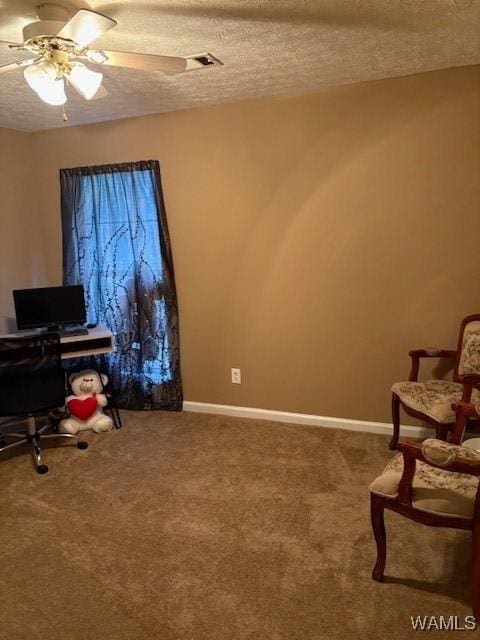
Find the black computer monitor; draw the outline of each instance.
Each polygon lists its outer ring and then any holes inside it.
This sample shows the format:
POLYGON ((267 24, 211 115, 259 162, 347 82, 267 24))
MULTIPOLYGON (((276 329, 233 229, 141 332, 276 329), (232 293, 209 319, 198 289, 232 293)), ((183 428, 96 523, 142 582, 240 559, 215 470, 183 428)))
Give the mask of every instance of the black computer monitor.
POLYGON ((74 324, 83 324, 86 320, 86 313, 83 285, 74 285, 72 286, 63 286, 13 290, 17 326, 19 330, 45 327, 54 329, 74 324))

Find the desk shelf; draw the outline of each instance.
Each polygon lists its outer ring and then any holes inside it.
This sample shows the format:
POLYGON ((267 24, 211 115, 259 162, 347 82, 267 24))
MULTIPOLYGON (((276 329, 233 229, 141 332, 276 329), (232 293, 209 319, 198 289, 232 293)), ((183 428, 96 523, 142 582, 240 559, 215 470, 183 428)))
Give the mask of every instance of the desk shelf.
MULTIPOLYGON (((88 335, 76 336, 61 336, 60 340, 61 356, 62 360, 100 355, 115 352, 115 343, 113 334, 107 329, 101 326, 98 326, 88 330, 88 335)), ((1 337, 13 338, 28 335, 24 332, 19 332, 15 334, 8 334, 1 337)))
POLYGON ((103 327, 96 327, 89 330, 88 335, 82 336, 75 336, 61 337, 61 342, 62 360, 80 357, 100 355, 115 351, 114 337, 112 333, 103 327))

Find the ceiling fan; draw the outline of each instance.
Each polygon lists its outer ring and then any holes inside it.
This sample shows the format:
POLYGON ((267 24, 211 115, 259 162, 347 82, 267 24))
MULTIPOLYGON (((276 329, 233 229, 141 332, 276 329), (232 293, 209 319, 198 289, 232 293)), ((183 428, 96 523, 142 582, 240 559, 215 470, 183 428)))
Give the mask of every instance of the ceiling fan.
POLYGON ((44 102, 53 105, 64 105, 67 99, 65 92, 65 81, 87 100, 104 96, 108 94, 102 85, 103 73, 87 68, 84 62, 94 65, 113 66, 162 72, 168 76, 216 64, 223 64, 209 53, 186 57, 175 57, 96 49, 88 47, 92 42, 117 25, 115 20, 92 10, 80 9, 69 19, 69 10, 57 4, 45 3, 37 7, 38 20, 23 27, 23 44, 0 41, 0 46, 31 53, 34 57, 0 66, 0 74, 23 67, 25 80, 44 102))

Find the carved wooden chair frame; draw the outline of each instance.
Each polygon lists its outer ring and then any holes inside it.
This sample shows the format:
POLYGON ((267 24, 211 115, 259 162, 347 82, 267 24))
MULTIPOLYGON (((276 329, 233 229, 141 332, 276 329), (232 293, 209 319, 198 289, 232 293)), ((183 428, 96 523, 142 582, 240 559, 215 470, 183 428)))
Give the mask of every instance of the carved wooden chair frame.
MULTIPOLYGON (((403 455, 404 466, 397 497, 389 498, 371 493, 371 520, 377 547, 377 559, 372 574, 372 579, 383 582, 386 559, 386 535, 384 521, 384 510, 389 509, 412 520, 428 526, 453 528, 472 531, 473 546, 470 581, 472 609, 477 622, 480 623, 480 484, 476 495, 473 518, 451 517, 422 511, 413 507, 413 491, 412 484, 416 469, 416 461, 419 460, 431 466, 450 472, 455 472, 480 477, 480 461, 464 460, 454 460, 446 465, 435 464, 423 455, 421 444, 411 441, 400 441, 397 448, 403 455)), ((471 418, 478 420, 480 416, 473 405, 463 402, 453 405, 457 418, 451 440, 453 445, 461 443, 467 422, 471 418)), ((480 383, 480 376, 476 375, 468 383, 480 383)))
MULTIPOLYGON (((427 358, 442 358, 454 360, 453 382, 464 384, 461 401, 469 404, 474 386, 480 388, 478 375, 459 375, 459 367, 463 344, 464 332, 467 325, 471 322, 480 321, 480 314, 473 314, 463 319, 460 327, 457 350, 429 349, 419 349, 408 352, 412 362, 408 381, 417 383, 420 364, 420 359, 427 358)), ((449 423, 442 423, 423 413, 406 406, 395 392, 392 392, 392 413, 393 435, 389 446, 391 450, 396 449, 398 444, 400 427, 400 405, 406 414, 425 423, 429 424, 436 429, 436 439, 446 440, 449 431, 453 430, 455 423, 455 418, 449 423)), ((478 417, 472 422, 478 422, 478 417)))

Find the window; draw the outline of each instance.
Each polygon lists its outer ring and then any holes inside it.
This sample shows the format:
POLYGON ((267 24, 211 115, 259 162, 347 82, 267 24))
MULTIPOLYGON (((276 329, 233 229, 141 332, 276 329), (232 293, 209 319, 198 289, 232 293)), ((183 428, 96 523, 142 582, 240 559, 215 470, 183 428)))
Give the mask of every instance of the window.
POLYGON ((178 316, 173 271, 158 163, 144 162, 61 170, 63 236, 64 242, 64 284, 83 284, 85 288, 88 320, 107 326, 116 335, 116 353, 108 357, 107 367, 116 387, 120 390, 121 406, 132 408, 164 407, 181 409, 181 390, 178 339, 178 316))

